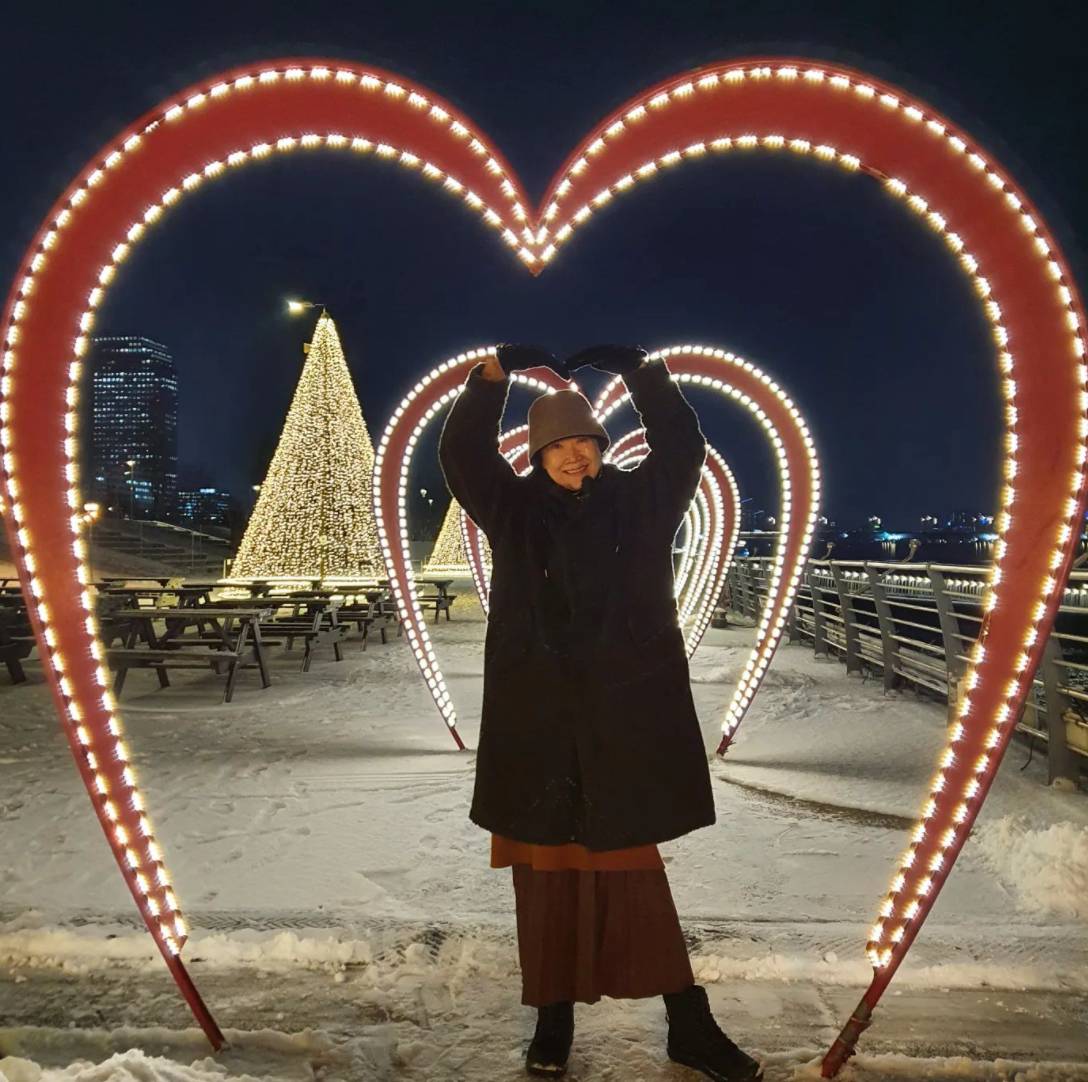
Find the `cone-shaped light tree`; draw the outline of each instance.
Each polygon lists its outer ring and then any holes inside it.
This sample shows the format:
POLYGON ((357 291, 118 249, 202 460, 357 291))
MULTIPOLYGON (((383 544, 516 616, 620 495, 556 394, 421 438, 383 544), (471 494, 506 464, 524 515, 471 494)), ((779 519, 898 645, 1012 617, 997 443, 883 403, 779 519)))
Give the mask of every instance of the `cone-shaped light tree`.
POLYGON ((298 577, 375 577, 384 573, 372 501, 374 452, 334 322, 324 309, 317 323, 286 422, 231 573, 238 578, 298 577))
MULTIPOLYGON (((424 574, 438 574, 469 575, 471 571, 465 544, 464 533, 461 526, 461 507, 457 501, 452 498, 431 554, 424 565, 424 574)), ((490 547, 485 535, 482 539, 485 563, 490 567, 491 557, 490 547)))

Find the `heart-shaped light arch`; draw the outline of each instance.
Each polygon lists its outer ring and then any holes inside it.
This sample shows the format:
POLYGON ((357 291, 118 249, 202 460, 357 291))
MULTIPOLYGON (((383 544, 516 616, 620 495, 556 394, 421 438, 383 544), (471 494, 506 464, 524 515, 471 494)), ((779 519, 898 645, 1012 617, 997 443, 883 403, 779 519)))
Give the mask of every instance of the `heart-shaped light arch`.
MULTIPOLYGON (((678 592, 681 596, 678 617, 681 627, 691 620, 686 641, 687 657, 693 657, 709 624, 735 551, 740 525, 740 497, 735 478, 720 454, 709 443, 696 503, 702 503, 706 522, 705 543, 699 545, 690 533, 684 545, 685 550, 693 550, 694 558, 687 561, 691 581, 682 585, 678 576, 678 592)), ((608 449, 607 460, 617 464, 625 463, 629 455, 638 460, 650 451, 642 429, 635 429, 615 441, 608 449)))
POLYGON ((692 606, 693 620, 687 636, 687 653, 689 658, 695 654, 710 623, 736 550, 741 520, 741 506, 739 490, 734 475, 718 452, 708 443, 707 450, 707 465, 716 483, 718 500, 711 499, 710 507, 713 529, 725 539, 709 551, 710 561, 707 571, 707 587, 700 600, 692 606))
MULTIPOLYGON (((682 628, 690 613, 689 598, 696 593, 696 580, 705 592, 706 584, 704 571, 709 568, 714 549, 722 544, 722 536, 710 528, 710 493, 714 492, 720 505, 720 492, 704 466, 696 492, 684 515, 679 531, 684 535, 680 548, 680 561, 674 572, 674 596, 677 606, 677 622, 682 628)), ((648 445, 644 439, 640 442, 632 441, 610 458, 612 463, 622 468, 634 468, 651 452, 648 445)))
POLYGON ((179 963, 185 932, 129 763, 98 644, 79 515, 76 421, 81 364, 97 306, 130 248, 184 194, 248 161, 296 149, 330 147, 396 161, 462 197, 537 274, 581 225, 640 180, 706 154, 782 150, 867 173, 942 237, 971 279, 993 332, 1006 407, 1004 484, 986 617, 967 678, 970 689, 933 783, 933 793, 883 909, 870 947, 877 975, 861 1006, 825 1062, 825 1072, 836 1072, 920 927, 983 802, 1023 704, 1071 564, 1085 502, 1088 368, 1084 365, 1083 308, 1060 248, 1027 197, 965 132, 900 89, 841 66, 771 56, 710 65, 651 86, 602 122, 572 153, 535 216, 505 161, 459 112, 425 89, 378 69, 321 60, 282 60, 230 71, 172 97, 111 140, 63 193, 36 234, 8 295, 0 370, 0 442, 5 522, 55 703, 77 764, 119 867, 162 954, 214 1045, 223 1040, 179 963))
MULTIPOLYGON (((710 486, 705 465, 701 471, 699 485, 678 529, 678 534, 684 534, 681 545, 679 566, 674 569, 674 597, 677 602, 677 621, 682 627, 686 616, 681 600, 688 587, 694 564, 698 563, 702 566, 710 561, 702 558, 707 554, 708 545, 700 545, 699 541, 703 538, 704 520, 709 517, 707 492, 710 486)), ((649 453, 650 449, 645 437, 645 429, 637 429, 611 444, 604 460, 623 469, 636 467, 649 453)), ((715 543, 707 539, 709 545, 715 543)))
POLYGON ((694 654, 710 621, 735 552, 740 528, 740 496, 734 475, 717 451, 709 445, 705 470, 710 482, 703 512, 702 534, 714 540, 709 545, 695 545, 695 559, 690 578, 679 598, 679 618, 682 625, 691 622, 687 648, 689 658, 694 654))
MULTIPOLYGON (((456 714, 434 651, 427 625, 417 597, 407 526, 407 495, 409 472, 414 449, 424 429, 445 405, 455 400, 471 368, 493 354, 493 346, 468 351, 437 366, 420 379, 395 410, 375 450, 374 501, 379 540, 404 632, 435 702, 459 749, 465 748, 456 727, 456 714)), ((513 382, 535 390, 552 393, 569 385, 550 369, 540 368, 513 374, 513 382)))
MULTIPOLYGON (((715 391, 747 408, 764 430, 775 454, 781 485, 781 525, 766 605, 758 628, 756 646, 743 671, 725 722, 719 752, 723 751, 747 705, 757 691, 780 636, 811 540, 817 514, 820 483, 814 446, 800 413, 776 382, 751 363, 719 348, 685 345, 659 350, 650 356, 666 360, 674 380, 715 391)), ((488 349, 473 349, 444 362, 422 377, 394 411, 376 450, 374 492, 379 539, 408 639, 437 707, 459 748, 464 747, 456 728, 456 716, 416 593, 408 536, 407 495, 412 456, 422 432, 444 406, 456 397, 471 367, 491 354, 488 349)), ((519 475, 529 469, 526 425, 503 432, 496 449, 519 475)), ((603 425, 631 397, 622 379, 617 376, 604 387, 592 409, 603 425)), ((478 528, 470 520, 465 522, 466 549, 483 606, 487 611, 487 587, 478 528)), ((568 385, 550 369, 539 368, 512 376, 513 381, 550 394, 568 385)), ((719 594, 726 565, 720 560, 720 544, 714 547, 719 560, 715 578, 718 594, 705 593, 695 635, 688 638, 689 657, 705 630, 713 602, 719 594)), ((724 466, 716 452, 707 457, 711 473, 724 466)), ((632 437, 625 434, 610 451, 623 453, 632 437)), ((726 468, 721 481, 736 488, 726 468)))
MULTIPOLYGON (((690 535, 684 546, 685 565, 690 568, 692 561, 696 566, 694 587, 688 590, 680 622, 684 623, 695 609, 696 615, 687 640, 687 653, 690 658, 699 644, 712 615, 713 606, 720 594, 739 529, 739 495, 733 475, 718 453, 708 445, 708 460, 703 469, 696 501, 704 507, 710 524, 706 542, 701 544, 690 535), (729 493, 728 500, 723 500, 722 489, 729 493), (689 549, 694 551, 694 560, 690 559, 689 549), (723 545, 728 556, 722 559, 723 545)), ((486 614, 489 606, 489 577, 484 562, 482 533, 461 507, 459 516, 468 562, 481 606, 486 614)), ((527 426, 523 425, 501 435, 497 446, 516 473, 523 474, 529 471, 527 426)), ((605 457, 606 461, 619 462, 643 457, 650 450, 644 441, 644 429, 635 429, 611 444, 605 457)))
MULTIPOLYGON (((483 534, 461 507, 459 511, 459 520, 467 558, 479 602, 485 614, 489 611, 490 574, 487 570, 484 553, 485 539, 483 534)), ((498 443, 499 452, 507 461, 515 472, 521 474, 528 470, 527 443, 528 425, 522 425, 501 434, 498 443)), ((572 389, 577 389, 577 384, 573 381, 568 385, 572 389)))

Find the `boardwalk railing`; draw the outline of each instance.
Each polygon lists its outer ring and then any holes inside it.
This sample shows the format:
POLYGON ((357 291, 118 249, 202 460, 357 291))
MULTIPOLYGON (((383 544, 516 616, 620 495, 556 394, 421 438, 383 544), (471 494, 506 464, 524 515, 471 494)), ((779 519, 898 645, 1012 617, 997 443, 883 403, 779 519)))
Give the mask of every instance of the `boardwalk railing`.
MULTIPOLYGON (((816 653, 841 658, 849 672, 881 677, 886 690, 907 685, 947 700, 950 719, 954 718, 971 648, 979 633, 988 567, 814 560, 809 561, 788 622, 789 642, 811 643, 816 653)), ((1050 782, 1075 786, 1088 761, 1088 571, 1073 572, 1016 731, 1046 741, 1050 782)), ((773 559, 755 556, 734 559, 719 607, 755 619, 762 609, 773 559)))

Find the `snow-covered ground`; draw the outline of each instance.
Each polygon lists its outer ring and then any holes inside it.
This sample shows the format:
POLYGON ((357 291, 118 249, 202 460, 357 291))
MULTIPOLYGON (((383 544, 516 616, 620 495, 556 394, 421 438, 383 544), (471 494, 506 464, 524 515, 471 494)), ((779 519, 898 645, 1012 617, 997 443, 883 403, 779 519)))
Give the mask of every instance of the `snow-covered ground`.
MULTIPOLYGON (((18 688, 0 682, 0 1074, 7 1082, 268 1079, 423 1079, 447 1082, 519 1077, 534 1013, 521 1005, 509 871, 488 868, 488 836, 467 820, 475 755, 457 751, 427 694, 405 643, 393 637, 388 645, 349 643, 342 664, 322 657, 303 675, 298 654, 276 654, 268 691, 247 670, 230 705, 220 704, 222 681, 210 674, 171 673, 175 687, 160 691, 152 673, 131 672, 122 702, 130 750, 192 934, 183 957, 232 1046, 214 1059, 142 929, 89 807, 39 674, 18 688)), ((768 1080, 816 1078, 818 1060, 868 983, 863 941, 926 788, 944 737, 944 707, 862 682, 805 648, 783 646, 727 760, 711 760, 719 822, 662 848, 699 981, 707 985, 718 1017, 737 1039, 768 1058, 768 1080)), ((1047 789, 1042 756, 1011 749, 972 838, 847 1071, 847 1079, 1088 1079, 1088 796, 1047 789)), ((578 1008, 571 1078, 682 1080, 699 1076, 666 1060, 661 1002, 607 1000, 578 1008)), ((478 728, 484 627, 478 607, 463 598, 433 632, 466 743, 473 748, 478 728)), ((693 688, 709 752, 751 640, 750 630, 710 630, 692 664, 693 688)))

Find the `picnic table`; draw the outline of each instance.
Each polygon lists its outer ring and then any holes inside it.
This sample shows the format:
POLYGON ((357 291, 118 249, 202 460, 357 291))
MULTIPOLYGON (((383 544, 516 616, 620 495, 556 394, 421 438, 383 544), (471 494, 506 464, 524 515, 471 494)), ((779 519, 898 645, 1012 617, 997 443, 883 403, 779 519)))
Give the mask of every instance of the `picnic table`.
POLYGON ((376 629, 379 633, 383 644, 387 643, 387 629, 391 626, 396 626, 398 635, 403 633, 391 595, 391 590, 387 587, 348 593, 339 604, 338 619, 344 623, 353 623, 361 634, 364 652, 366 650, 371 629, 376 629))
POLYGON ((453 579, 417 579, 417 597, 421 608, 434 607, 436 621, 444 611, 448 622, 450 619, 450 608, 457 595, 449 593, 449 588, 452 584, 453 579), (436 593, 431 593, 422 589, 425 585, 434 587, 436 593))
POLYGON ((321 593, 315 595, 298 593, 290 596, 277 596, 261 598, 262 605, 267 603, 272 612, 260 623, 261 635, 265 643, 284 642, 286 651, 292 650, 296 638, 304 641, 304 653, 301 671, 309 672, 315 647, 331 644, 336 662, 343 661, 342 644, 349 626, 339 620, 340 604, 321 593))
POLYGON ((368 589, 389 587, 389 580, 384 578, 349 580, 342 582, 328 582, 320 578, 300 578, 287 580, 256 579, 250 580, 226 580, 224 584, 250 590, 251 596, 282 596, 305 593, 309 594, 344 595, 356 594, 368 589), (277 595, 273 591, 284 591, 277 595))
POLYGON ((206 584, 187 585, 150 587, 144 586, 104 586, 99 589, 100 596, 121 597, 133 602, 134 607, 139 607, 139 602, 144 601, 153 602, 148 607, 157 607, 154 603, 161 602, 164 597, 177 597, 179 607, 189 607, 203 604, 208 601, 215 586, 206 584))
POLYGON ((218 674, 227 676, 224 702, 231 702, 239 668, 256 665, 259 669, 263 688, 271 686, 260 622, 271 614, 268 608, 232 608, 205 606, 190 606, 173 608, 128 608, 111 612, 111 619, 125 627, 122 647, 106 649, 108 665, 117 672, 113 690, 119 697, 129 668, 155 668, 161 688, 170 686, 167 670, 209 666, 218 674), (155 622, 163 622, 166 630, 156 634, 155 622), (195 633, 186 634, 186 628, 197 628, 195 633))
MULTIPOLYGON (((387 642, 386 629, 392 625, 397 626, 398 635, 402 634, 397 611, 391 599, 391 588, 388 579, 351 581, 340 583, 329 583, 319 579, 305 580, 297 579, 290 582, 257 579, 232 583, 235 587, 249 590, 252 600, 259 604, 274 603, 281 607, 306 600, 315 604, 322 602, 337 605, 336 624, 354 625, 362 635, 363 649, 367 647, 370 631, 375 628, 380 633, 382 642, 387 642), (301 582, 310 582, 308 587, 297 586, 301 582), (285 592, 272 593, 272 589, 285 592)), ((281 620, 292 618, 297 620, 301 614, 296 612, 292 617, 280 617, 281 620)), ((270 641, 267 636, 273 633, 274 628, 266 628, 266 641, 270 641)), ((311 641, 318 642, 320 637, 314 631, 311 641)), ((291 640, 284 636, 289 648, 291 640)), ((326 642, 331 636, 324 636, 326 642)))
POLYGON ((114 587, 132 582, 157 582, 161 588, 166 588, 174 576, 135 575, 127 576, 102 576, 92 584, 99 588, 114 587))

